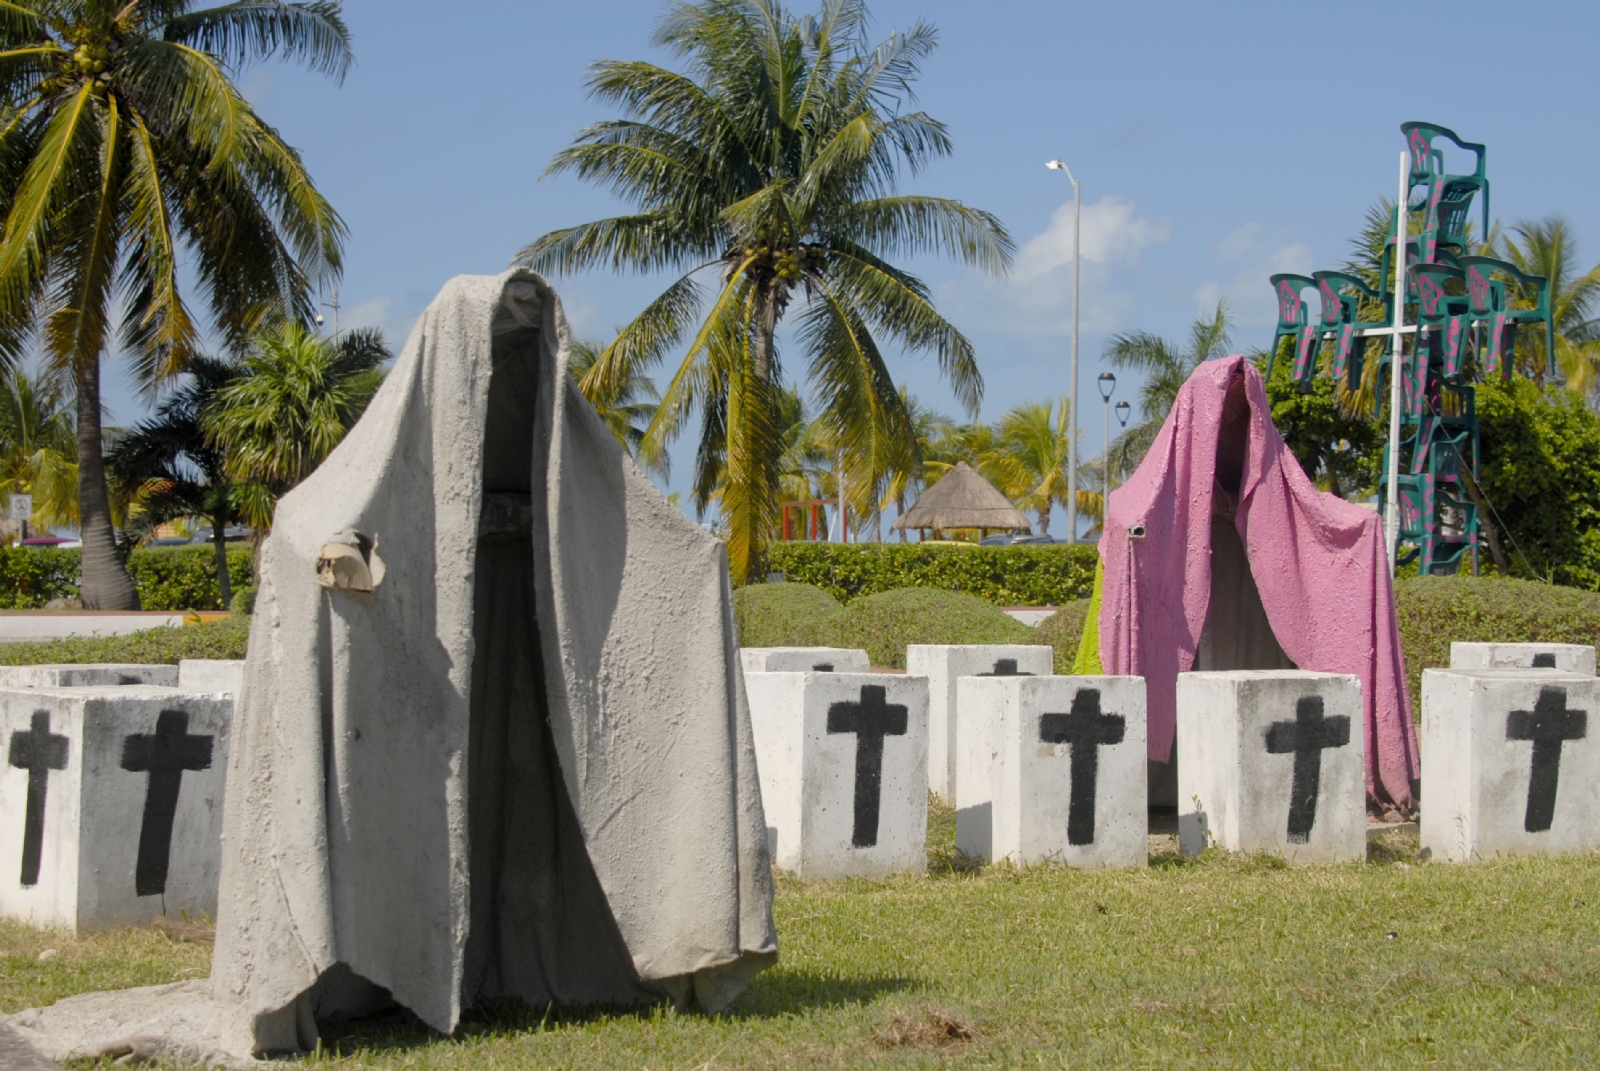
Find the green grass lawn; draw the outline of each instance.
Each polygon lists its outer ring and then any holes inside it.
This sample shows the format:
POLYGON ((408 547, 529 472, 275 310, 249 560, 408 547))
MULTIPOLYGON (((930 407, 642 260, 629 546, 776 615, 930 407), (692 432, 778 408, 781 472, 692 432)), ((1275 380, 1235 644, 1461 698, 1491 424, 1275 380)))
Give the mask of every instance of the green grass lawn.
MULTIPOLYGON (((1194 863, 1157 853, 1147 871, 1111 872, 963 867, 953 854, 953 816, 941 809, 932 818, 929 877, 816 884, 781 877, 776 909, 782 956, 725 1015, 713 1018, 661 1010, 546 1014, 540 1009, 474 1015, 449 1039, 431 1035, 398 1014, 326 1032, 328 1051, 311 1066, 397 1069, 835 1067, 1236 1067, 1600 1067, 1600 856, 1502 861, 1460 866, 1418 861, 1414 834, 1375 837, 1368 865, 1290 869, 1265 859, 1209 855, 1194 863)), ((208 949, 137 929, 73 939, 7 924, 0 927, 0 1008, 11 1011, 89 989, 191 978, 204 969, 208 949), (36 959, 45 947, 59 950, 49 963, 36 959)))

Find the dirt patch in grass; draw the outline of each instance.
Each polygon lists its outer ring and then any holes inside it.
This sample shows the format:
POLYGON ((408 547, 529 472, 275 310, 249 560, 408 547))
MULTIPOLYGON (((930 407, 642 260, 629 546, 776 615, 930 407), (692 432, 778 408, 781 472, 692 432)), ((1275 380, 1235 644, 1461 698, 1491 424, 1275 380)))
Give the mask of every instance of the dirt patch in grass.
POLYGON ((982 1034, 975 1025, 957 1014, 939 1008, 930 1008, 913 1011, 891 1011, 888 1022, 872 1036, 878 1046, 885 1048, 908 1047, 922 1049, 940 1049, 977 1039, 982 1034))

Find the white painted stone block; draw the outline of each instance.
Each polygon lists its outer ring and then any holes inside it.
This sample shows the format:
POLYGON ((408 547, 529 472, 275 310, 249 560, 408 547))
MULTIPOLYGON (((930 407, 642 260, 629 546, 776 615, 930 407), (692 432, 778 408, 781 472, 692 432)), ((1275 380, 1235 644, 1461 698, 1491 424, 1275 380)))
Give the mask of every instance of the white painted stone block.
POLYGON ((815 880, 923 872, 926 866, 928 681, 922 677, 863 673, 809 672, 745 674, 771 855, 778 866, 815 880))
POLYGON ((1539 643, 1485 643, 1451 642, 1451 670, 1488 670, 1529 668, 1554 670, 1596 676, 1596 649, 1592 646, 1573 644, 1539 643))
POLYGON ((1031 864, 1048 862, 1081 867, 1145 866, 1148 854, 1146 691, 1144 678, 1127 676, 968 677, 959 680, 960 733, 957 744, 957 847, 969 857, 1031 864))
POLYGON ((1050 646, 1021 645, 907 645, 907 674, 927 677, 930 683, 929 734, 929 789, 948 802, 956 802, 958 789, 957 750, 959 712, 957 681, 964 676, 1049 675, 1053 673, 1054 651, 1050 646))
POLYGON ((865 673, 870 671, 869 656, 865 650, 824 647, 775 647, 771 648, 740 648, 743 672, 850 672, 865 673))
POLYGON ((6 761, 0 768, 0 914, 40 925, 82 929, 140 922, 161 915, 215 915, 223 800, 233 702, 231 697, 136 685, 112 687, 0 691, 0 735, 6 761))
POLYGON ((243 687, 244 669, 246 664, 244 660, 187 659, 179 661, 176 686, 189 691, 223 693, 237 696, 243 687))
POLYGON ((1437 858, 1460 862, 1503 855, 1583 853, 1600 848, 1600 679, 1590 675, 1544 670, 1428 670, 1423 673, 1421 760, 1422 788, 1420 835, 1422 849, 1437 858))
POLYGON ((1180 850, 1189 855, 1199 854, 1209 841, 1230 851, 1279 855, 1296 864, 1365 861, 1366 841, 1363 711, 1358 677, 1283 670, 1181 673, 1177 689, 1177 736, 1180 850))
POLYGON ((166 664, 44 664, 0 667, 0 689, 71 688, 134 685, 170 687, 178 685, 179 675, 178 666, 166 664))

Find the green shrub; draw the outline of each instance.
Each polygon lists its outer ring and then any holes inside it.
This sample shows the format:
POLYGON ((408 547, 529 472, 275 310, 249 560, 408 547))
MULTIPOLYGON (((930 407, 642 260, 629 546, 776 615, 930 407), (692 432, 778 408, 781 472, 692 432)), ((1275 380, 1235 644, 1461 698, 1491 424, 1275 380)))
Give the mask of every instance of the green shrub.
POLYGON ((1071 674, 1090 603, 1090 599, 1076 599, 1061 605, 1057 613, 1039 625, 1034 632, 1035 638, 1032 642, 1040 644, 1048 644, 1054 648, 1054 669, 1057 674, 1071 674))
POLYGON ((808 645, 866 649, 872 665, 904 669, 907 644, 978 644, 995 643, 1024 644, 1034 642, 1035 631, 1009 617, 993 604, 974 596, 926 588, 909 588, 862 597, 837 614, 813 624, 803 632, 803 642, 808 645))
POLYGON ((735 591, 733 600, 740 646, 747 647, 799 646, 811 626, 840 612, 842 606, 832 595, 810 584, 785 582, 748 585, 735 591))
POLYGON ((1396 582, 1396 606, 1415 714, 1420 717, 1420 680, 1424 669, 1449 667, 1451 642, 1536 642, 1600 644, 1600 594, 1564 587, 1513 579, 1458 577, 1399 578, 1396 582))
MULTIPOLYGON (((209 545, 144 548, 133 551, 128 564, 145 610, 223 610, 215 572, 214 548, 209 545)), ((81 574, 81 550, 0 546, 0 609, 39 609, 56 598, 77 599, 81 574)), ((252 581, 252 552, 247 546, 233 545, 228 550, 230 584, 236 589, 252 581)))
POLYGON ((849 544, 781 542, 769 546, 769 569, 784 573, 788 581, 818 586, 846 603, 863 596, 914 587, 963 592, 999 605, 1052 606, 1091 595, 1096 549, 1089 545, 1030 545, 987 547, 924 543, 849 544))
POLYGON ((0 645, 0 665, 72 663, 99 663, 174 664, 183 659, 241 659, 245 657, 250 619, 243 615, 178 627, 163 627, 114 636, 74 637, 44 642, 0 645))

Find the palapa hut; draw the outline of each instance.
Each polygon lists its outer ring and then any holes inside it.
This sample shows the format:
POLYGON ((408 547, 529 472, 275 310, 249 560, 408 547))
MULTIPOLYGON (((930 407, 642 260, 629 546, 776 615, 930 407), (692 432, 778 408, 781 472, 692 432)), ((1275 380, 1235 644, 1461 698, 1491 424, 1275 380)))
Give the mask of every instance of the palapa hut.
POLYGON ((992 530, 1031 530, 1031 524, 996 487, 963 461, 923 493, 908 510, 892 524, 894 530, 934 530, 936 539, 942 529, 978 529, 983 535, 992 530))

